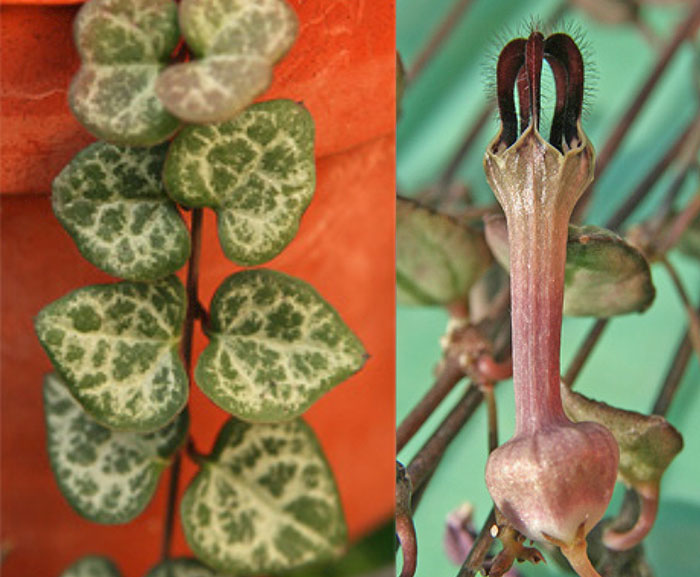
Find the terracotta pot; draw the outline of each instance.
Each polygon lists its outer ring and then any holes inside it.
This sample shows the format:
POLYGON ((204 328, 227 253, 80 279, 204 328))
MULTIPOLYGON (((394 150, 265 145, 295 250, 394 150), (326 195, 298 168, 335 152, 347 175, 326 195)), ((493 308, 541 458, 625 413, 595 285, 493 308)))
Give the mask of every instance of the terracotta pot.
MULTIPOLYGON (((291 246, 266 266, 298 276, 314 285, 335 307, 362 340, 372 357, 362 371, 320 400, 305 416, 317 432, 338 480, 352 538, 358 536, 391 516, 394 498, 394 110, 394 3, 335 2, 294 2, 302 24, 299 41, 275 72, 275 82, 263 98, 285 97, 303 101, 315 118, 317 130, 318 184, 316 195, 291 246)), ((84 260, 52 214, 48 193, 52 179, 74 153, 93 140, 70 115, 65 99, 66 87, 79 62, 71 43, 71 22, 76 7, 3 6, 1 20, 3 51, 1 170, 2 210, 2 388, 0 392, 2 452, 2 544, 9 552, 2 566, 4 575, 56 575, 76 557, 91 552, 108 554, 118 562, 126 577, 139 576, 158 560, 166 491, 166 475, 152 504, 136 521, 124 527, 102 527, 86 521, 73 512, 60 494, 50 471, 46 450, 40 379, 51 368, 33 333, 32 317, 47 303, 82 285, 112 280, 84 260)), ((206 213, 200 295, 207 304, 217 285, 237 268, 224 257, 217 243, 213 213, 206 213)), ((192 433, 198 446, 207 451, 227 416, 193 387, 191 399, 192 433)), ((175 539, 176 554, 189 553, 178 524, 175 539)), ((181 492, 195 471, 186 459, 182 475, 181 492)), ((204 336, 196 335, 195 356, 205 347, 204 336)))

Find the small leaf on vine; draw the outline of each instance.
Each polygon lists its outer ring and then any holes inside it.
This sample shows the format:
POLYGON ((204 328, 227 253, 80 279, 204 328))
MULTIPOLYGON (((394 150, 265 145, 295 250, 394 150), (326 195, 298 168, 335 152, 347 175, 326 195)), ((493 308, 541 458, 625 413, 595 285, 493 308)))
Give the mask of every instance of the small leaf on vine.
POLYGON ((189 425, 188 412, 183 412, 169 425, 155 433, 134 433, 113 431, 102 426, 93 420, 72 397, 65 385, 55 374, 49 374, 44 381, 44 404, 47 428, 49 454, 52 468, 60 490, 71 505, 80 515, 96 523, 109 524, 127 523, 140 514, 153 497, 161 474, 170 463, 172 456, 184 443, 189 425))
POLYGON ((626 483, 633 486, 641 484, 659 483, 664 472, 683 447, 683 439, 679 432, 663 417, 656 415, 647 415, 610 406, 602 402, 592 400, 571 390, 562 383, 561 390, 564 408, 568 416, 576 421, 592 421, 602 424, 612 433, 620 448, 619 476, 626 483))
POLYGON ((185 128, 172 143, 165 166, 164 179, 168 193, 176 202, 189 207, 210 207, 217 211, 219 238, 226 257, 239 264, 254 265, 266 262, 281 252, 296 235, 301 217, 312 199, 315 187, 314 134, 313 119, 303 106, 288 100, 274 100, 253 105, 232 121, 212 126, 194 126, 185 128))
MULTIPOLYGON (((570 225, 568 233, 564 302, 564 314, 570 316, 591 316, 602 318, 634 312, 642 312, 650 306, 655 296, 649 265, 640 251, 609 230, 593 226, 580 226, 570 225)), ((505 218, 501 216, 491 216, 486 219, 486 240, 496 259, 505 269, 509 270, 509 256, 508 235, 505 218)))
POLYGON ((231 418, 222 428, 213 451, 186 491, 181 506, 183 527, 188 543, 197 556, 210 566, 225 573, 252 575, 283 572, 336 557, 343 551, 346 541, 346 529, 340 501, 334 479, 313 431, 300 419, 278 424, 249 424, 231 418))
POLYGON ((71 393, 93 419, 112 429, 148 432, 163 428, 182 410, 188 398, 188 378, 178 352, 186 306, 184 288, 176 277, 171 277, 152 283, 123 282, 114 284, 89 286, 76 290, 42 309, 35 320, 35 328, 39 339, 59 374, 65 381, 71 393))
POLYGON ((112 561, 106 557, 93 555, 89 555, 81 558, 76 561, 62 573, 60 577, 122 577, 120 571, 112 561))
POLYGON ((75 22, 75 38, 82 65, 70 87, 69 100, 73 113, 85 127, 99 138, 119 144, 146 146, 162 142, 171 136, 179 126, 179 121, 164 109, 155 92, 156 79, 166 64, 171 53, 178 43, 177 5, 171 0, 91 0, 82 7, 75 22))
POLYGON ((396 259, 397 277, 397 298, 400 303, 412 305, 446 305, 467 300, 470 289, 492 262, 488 249, 480 232, 459 223, 451 217, 430 210, 411 200, 397 198, 397 255, 396 259))
POLYGON ((272 79, 272 65, 285 54, 294 42, 298 29, 297 15, 284 0, 261 0, 238 2, 227 0, 183 0, 180 4, 180 24, 188 46, 199 59, 171 66, 160 75, 156 84, 156 92, 168 111, 187 122, 194 123, 222 122, 233 118, 267 88, 272 79))
POLYGON ((249 421, 278 421, 292 418, 304 412, 323 394, 362 368, 366 358, 363 346, 330 305, 307 283, 278 272, 258 269, 239 272, 227 278, 216 291, 210 307, 211 318, 208 335, 211 341, 200 357, 195 372, 196 383, 216 404, 232 414, 249 421))
POLYGON ((189 233, 174 204, 166 194, 161 181, 161 175, 167 148, 163 146, 149 149, 120 147, 99 141, 80 151, 53 182, 52 202, 55 215, 74 240, 82 255, 94 265, 112 275, 130 280, 155 280, 173 273, 185 264, 190 254, 189 233))

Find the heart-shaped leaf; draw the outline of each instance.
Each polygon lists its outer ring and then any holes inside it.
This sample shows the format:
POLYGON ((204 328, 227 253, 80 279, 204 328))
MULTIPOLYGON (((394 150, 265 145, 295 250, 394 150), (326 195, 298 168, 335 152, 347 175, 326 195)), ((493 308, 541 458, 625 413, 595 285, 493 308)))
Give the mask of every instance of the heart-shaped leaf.
POLYGON ((210 207, 217 211, 219 238, 227 258, 243 265, 260 264, 276 256, 296 235, 301 217, 312 198, 315 186, 314 141, 313 120, 304 107, 288 100, 277 100, 256 104, 231 121, 216 125, 187 127, 173 141, 165 165, 164 180, 168 193, 176 202, 189 207, 210 207))
POLYGON ((267 88, 271 80, 273 64, 283 56, 294 42, 298 29, 298 23, 295 13, 284 0, 182 0, 180 7, 180 24, 189 47, 200 59, 170 67, 162 73, 156 84, 158 96, 169 111, 186 122, 197 123, 221 122, 233 118, 267 88))
POLYGON ((63 382, 54 374, 46 376, 44 384, 44 397, 49 455, 53 471, 61 491, 73 508, 82 516, 94 522, 105 524, 127 523, 140 514, 153 497, 161 474, 169 465, 172 456, 185 441, 189 422, 186 410, 162 430, 151 433, 120 432, 107 429, 93 420, 73 398, 63 382))
POLYGON ((239 272, 227 278, 212 298, 208 335, 211 341, 200 357, 195 370, 195 378, 198 385, 216 404, 240 418, 251 421, 278 421, 292 418, 304 412, 322 395, 363 367, 366 356, 362 345, 330 305, 309 284, 278 272, 258 269, 239 272))
POLYGON ((114 563, 107 557, 93 555, 89 555, 81 558, 75 562, 62 573, 60 577, 121 577, 121 573, 114 563))
POLYGON ((207 564, 227 574, 246 575, 275 574, 334 557, 342 552, 346 541, 346 529, 341 506, 334 479, 313 431, 300 419, 278 424, 249 424, 232 418, 221 430, 212 454, 203 460, 201 469, 186 491, 182 501, 182 521, 186 538, 194 553, 207 564))
POLYGON ((605 426, 614 436, 620 450, 620 457, 618 473, 621 479, 631 486, 650 484, 658 484, 664 472, 674 458, 683 449, 683 439, 679 432, 663 417, 656 415, 648 415, 616 408, 601 402, 592 400, 571 390, 562 383, 561 387, 563 406, 568 416, 575 421, 593 421, 605 426))
POLYGON ((482 234, 446 215, 434 212, 408 199, 397 198, 397 255, 396 259, 397 279, 397 296, 399 303, 411 305, 448 305, 459 300, 466 300, 472 286, 489 266, 492 260, 482 234))
POLYGON ((184 288, 176 277, 170 277, 150 284, 127 282, 81 288, 50 304, 41 310, 35 321, 37 335, 60 376, 64 379, 71 393, 91 416, 102 425, 115 429, 148 432, 163 428, 183 409, 188 395, 188 378, 178 352, 186 306, 184 288))
MULTIPOLYGON (((646 310, 654 300, 655 292, 648 263, 641 252, 611 231, 599 227, 570 225, 568 235, 564 306, 564 314, 571 316, 591 316, 602 318, 646 310)), ((494 216, 486 219, 486 240, 496 259, 505 269, 509 270, 509 246, 505 217, 494 216)))
POLYGON ((177 5, 171 0, 91 0, 82 7, 75 21, 75 36, 77 48, 82 60, 82 66, 69 89, 69 102, 74 114, 83 125, 99 138, 119 144, 147 146, 164 141, 177 130, 180 122, 163 107, 155 92, 156 80, 178 42, 177 5))
POLYGON ((158 564, 149 571, 146 577, 218 577, 217 573, 196 559, 192 558, 173 558, 158 564))
POLYGON ((175 206, 165 192, 161 182, 161 176, 166 150, 164 146, 148 149, 120 147, 99 141, 79 152, 53 182, 52 202, 55 215, 74 240, 82 255, 97 267, 115 276, 132 280, 154 280, 171 274, 185 264, 191 251, 188 231, 175 206))

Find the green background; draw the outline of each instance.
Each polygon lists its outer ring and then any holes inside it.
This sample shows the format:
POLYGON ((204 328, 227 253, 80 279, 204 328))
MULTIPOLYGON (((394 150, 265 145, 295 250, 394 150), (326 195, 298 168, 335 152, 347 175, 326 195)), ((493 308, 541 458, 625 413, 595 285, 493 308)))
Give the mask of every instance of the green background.
MULTIPOLYGON (((526 35, 532 20, 545 21, 559 3, 551 0, 475 0, 448 40, 414 84, 407 88, 401 103, 398 137, 398 187, 402 194, 412 195, 436 181, 489 96, 489 81, 500 46, 516 35, 526 35)), ((653 265, 652 272, 658 295, 650 310, 643 314, 620 317, 611 323, 577 381, 577 391, 624 408, 648 413, 686 326, 684 311, 667 275, 660 265, 653 265)), ((646 543, 647 556, 658 577, 700 575, 700 394, 700 367, 693 357, 667 418, 684 434, 685 448, 664 476, 659 518, 646 543)), ((697 64, 689 44, 678 52, 598 186, 589 221, 601 225, 682 131, 697 110, 697 91, 693 71, 697 64)), ((656 51, 633 25, 605 25, 595 22, 578 9, 568 9, 562 27, 584 38, 588 77, 593 68, 595 78, 587 96, 584 130, 599 151, 658 57, 656 51)), ((483 405, 450 447, 419 508, 415 518, 419 548, 418 577, 454 577, 459 569, 447 559, 442 546, 445 516, 466 500, 476 505, 475 520, 478 529, 491 507, 483 476, 486 459, 486 417, 483 405)), ((401 420, 429 387, 440 352, 438 341, 445 328, 447 313, 438 309, 399 307, 397 318, 397 419, 401 420)), ((397 46, 407 69, 455 0, 400 0, 397 4, 397 46)), ((493 202, 480 165, 485 144, 498 132, 496 114, 458 171, 461 180, 470 185, 477 200, 493 202)), ((644 7, 643 17, 661 38, 669 38, 684 14, 683 7, 644 7)), ((464 383, 457 387, 399 456, 406 464, 464 391, 464 383)), ((562 366, 565 370, 593 320, 568 318, 564 322, 562 341, 562 366)), ((497 387, 497 396, 501 443, 510 437, 513 429, 514 408, 510 381, 497 387)), ((672 257, 693 299, 698 296, 700 269, 692 260, 674 252, 672 257)), ((635 222, 650 214, 666 190, 671 176, 666 174, 630 221, 635 222)), ((518 565, 523 575, 567 575, 550 561, 548 566, 518 565)), ((682 194, 685 199, 697 189, 698 180, 695 176, 687 181, 682 194)), ((619 484, 608 514, 616 512, 623 492, 619 484)))

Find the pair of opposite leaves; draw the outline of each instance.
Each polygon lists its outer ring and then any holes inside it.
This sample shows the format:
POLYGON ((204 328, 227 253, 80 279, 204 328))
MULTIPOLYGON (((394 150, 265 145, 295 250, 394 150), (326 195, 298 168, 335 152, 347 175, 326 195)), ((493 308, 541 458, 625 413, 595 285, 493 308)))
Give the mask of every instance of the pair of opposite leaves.
POLYGON ((146 146, 165 141, 177 131, 181 121, 197 123, 223 121, 231 118, 254 100, 270 83, 273 65, 289 50, 297 34, 298 22, 294 11, 282 0, 182 0, 178 6, 171 0, 92 0, 83 6, 75 22, 75 38, 82 65, 70 88, 69 100, 76 117, 92 132, 102 139, 123 144, 146 146), (180 47, 181 33, 194 60, 168 66, 180 47))
MULTIPOLYGON (((266 574, 336 557, 345 546, 346 530, 341 505, 334 479, 313 431, 301 418, 283 423, 249 424, 232 418, 225 424, 210 455, 201 457, 200 470, 186 490, 181 505, 183 528, 188 542, 197 556, 210 566, 228 574, 266 574)), ((189 419, 186 411, 178 415, 173 423, 154 433, 121 432, 108 429, 95 422, 72 397, 62 381, 54 375, 48 375, 44 384, 44 393, 50 461, 61 491, 75 510, 92 521, 111 524, 128 522, 142 511, 152 498, 159 478, 187 438, 189 419)), ((67 570, 64 576, 114 577, 120 575, 112 563, 102 558, 84 558, 67 570)), ((165 567, 159 566, 149 573, 151 577, 175 574, 213 576, 214 572, 194 560, 175 560, 165 567)))

